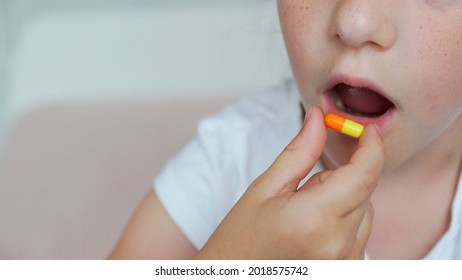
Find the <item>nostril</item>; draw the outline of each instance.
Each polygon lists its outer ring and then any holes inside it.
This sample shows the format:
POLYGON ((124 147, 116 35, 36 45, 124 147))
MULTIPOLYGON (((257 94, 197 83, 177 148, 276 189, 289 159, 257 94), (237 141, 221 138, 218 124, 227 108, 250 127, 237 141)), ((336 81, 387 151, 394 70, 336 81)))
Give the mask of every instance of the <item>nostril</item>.
POLYGON ((341 42, 350 47, 357 48, 363 47, 363 46, 367 44, 367 42, 364 42, 355 38, 351 38, 351 36, 343 36, 339 34, 340 35, 337 35, 338 38, 341 42))

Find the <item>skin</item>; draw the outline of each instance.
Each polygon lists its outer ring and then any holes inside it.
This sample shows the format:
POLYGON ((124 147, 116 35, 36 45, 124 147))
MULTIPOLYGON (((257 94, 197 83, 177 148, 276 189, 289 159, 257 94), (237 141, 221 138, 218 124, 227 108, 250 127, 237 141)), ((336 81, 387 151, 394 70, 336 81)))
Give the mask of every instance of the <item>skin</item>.
MULTIPOLYGON (((278 2, 282 27, 288 52, 299 89, 305 104, 321 104, 322 86, 331 76, 339 73, 371 80, 380 87, 396 105, 396 115, 392 122, 381 134, 385 146, 386 160, 377 190, 372 197, 377 213, 368 247, 369 255, 375 258, 420 258, 426 255, 448 228, 451 203, 460 171, 462 134, 462 73, 462 49, 459 45, 462 41, 462 1, 391 1, 368 0, 346 1, 310 1, 282 0, 278 2)), ((356 148, 356 142, 339 134, 330 133, 322 158, 323 164, 332 170, 346 163, 356 148)))
POLYGON ((362 258, 366 250, 371 258, 398 259, 415 259, 424 257, 448 229, 451 213, 451 205, 461 168, 462 148, 462 69, 462 0, 414 0, 410 1, 390 0, 279 0, 278 5, 282 30, 293 71, 307 114, 302 130, 274 162, 272 166, 253 183, 220 225, 201 251, 197 252, 170 219, 154 194, 150 193, 140 208, 111 256, 115 258, 153 258, 246 259, 250 258, 271 259, 341 259, 362 258), (373 81, 395 105, 394 116, 386 126, 370 124, 359 141, 326 130, 321 119, 326 109, 323 98, 326 83, 336 76, 373 81), (318 159, 327 169, 309 180, 300 190, 295 189, 298 183, 311 169, 318 159), (160 231, 156 223, 164 225, 160 231))

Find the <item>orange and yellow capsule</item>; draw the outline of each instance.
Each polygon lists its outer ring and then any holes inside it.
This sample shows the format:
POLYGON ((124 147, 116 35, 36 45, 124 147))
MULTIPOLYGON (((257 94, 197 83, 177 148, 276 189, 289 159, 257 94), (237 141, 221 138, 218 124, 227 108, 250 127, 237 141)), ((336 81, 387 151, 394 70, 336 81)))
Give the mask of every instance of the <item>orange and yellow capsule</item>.
POLYGON ((332 113, 329 113, 325 115, 324 120, 326 127, 328 127, 336 131, 341 133, 355 138, 359 138, 362 134, 364 130, 364 126, 358 123, 340 116, 332 113))

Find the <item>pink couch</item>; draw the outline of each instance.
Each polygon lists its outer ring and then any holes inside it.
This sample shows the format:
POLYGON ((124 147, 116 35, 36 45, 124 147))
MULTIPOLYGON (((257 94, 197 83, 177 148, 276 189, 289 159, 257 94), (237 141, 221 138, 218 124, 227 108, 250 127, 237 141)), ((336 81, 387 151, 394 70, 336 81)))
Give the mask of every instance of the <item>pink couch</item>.
POLYGON ((155 174, 159 172, 168 158, 174 154, 194 135, 195 124, 200 117, 216 111, 233 98, 157 102, 147 100, 120 102, 69 104, 59 104, 36 108, 15 121, 9 128, 0 164, 0 259, 102 259, 106 257, 116 242, 122 230, 141 198, 150 188, 155 174))

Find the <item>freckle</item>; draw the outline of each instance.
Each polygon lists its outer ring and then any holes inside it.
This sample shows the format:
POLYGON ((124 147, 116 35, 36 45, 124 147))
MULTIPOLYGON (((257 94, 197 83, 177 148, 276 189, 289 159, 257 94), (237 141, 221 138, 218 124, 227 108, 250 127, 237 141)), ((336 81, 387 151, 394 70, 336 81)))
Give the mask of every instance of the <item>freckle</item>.
POLYGON ((423 27, 422 26, 421 24, 419 28, 421 31, 423 27))

